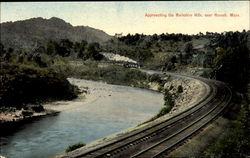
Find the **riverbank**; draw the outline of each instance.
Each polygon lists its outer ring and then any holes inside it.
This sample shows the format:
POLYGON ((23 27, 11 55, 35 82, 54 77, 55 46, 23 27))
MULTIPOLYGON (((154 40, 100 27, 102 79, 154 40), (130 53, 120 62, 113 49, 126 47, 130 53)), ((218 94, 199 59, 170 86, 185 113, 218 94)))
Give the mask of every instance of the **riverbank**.
POLYGON ((0 76, 0 86, 1 84, 0 93, 0 109, 4 108, 13 107, 17 109, 25 108, 28 105, 35 105, 47 102, 57 101, 58 100, 71 100, 77 97, 79 93, 78 89, 67 81, 66 77, 47 68, 41 68, 26 64, 8 63, 1 63, 0 76))
POLYGON ((87 95, 78 98, 71 101, 61 101, 50 103, 47 105, 43 105, 46 109, 48 107, 52 109, 60 111, 59 115, 55 117, 46 117, 34 121, 23 126, 13 135, 7 137, 3 137, 2 141, 3 145, 1 147, 3 156, 16 158, 23 157, 29 158, 38 157, 36 158, 48 157, 55 154, 63 152, 67 147, 69 145, 82 140, 85 144, 125 129, 136 125, 146 120, 156 113, 164 103, 163 100, 163 95, 154 91, 139 88, 124 86, 107 84, 102 82, 97 82, 78 79, 73 79, 76 85, 78 84, 81 88, 88 87, 87 95))
MULTIPOLYGON (((43 117, 52 116, 59 114, 59 113, 64 110, 62 109, 67 107, 63 106, 55 106, 59 104, 62 105, 62 102, 71 104, 70 103, 76 101, 74 100, 79 100, 85 104, 89 103, 94 100, 98 98, 97 97, 93 97, 93 95, 87 97, 87 99, 86 100, 86 95, 88 92, 89 94, 88 87, 79 86, 79 93, 77 98, 72 100, 72 101, 55 101, 46 103, 42 105, 38 104, 39 105, 28 105, 23 108, 19 109, 15 107, 2 107, 0 110, 0 128, 5 130, 0 132, 1 137, 3 135, 9 134, 13 132, 23 125, 27 123, 43 117)), ((72 81, 69 78, 68 81, 72 81)))
POLYGON ((1 130, 0 134, 1 136, 9 134, 13 132, 26 123, 27 123, 46 116, 53 116, 59 114, 59 111, 48 109, 43 109, 45 110, 41 112, 37 112, 33 111, 32 114, 27 115, 27 110, 22 109, 20 110, 15 110, 6 112, 1 112, 0 115, 0 129, 4 129, 5 130, 1 130))
POLYGON ((29 115, 25 115, 25 114, 27 111, 28 110, 20 109, 22 110, 17 110, 5 112, 1 112, 0 115, 0 123, 11 122, 16 122, 21 121, 25 119, 39 117, 49 115, 56 113, 58 113, 58 111, 47 109, 45 109, 45 110, 41 112, 30 111, 28 111, 33 113, 29 115))
MULTIPOLYGON (((154 95, 155 92, 149 92, 149 94, 141 93, 136 95, 136 97, 130 97, 135 95, 130 91, 131 87, 121 86, 117 86, 101 83, 105 85, 100 86, 100 82, 96 82, 85 80, 70 78, 72 79, 68 79, 71 84, 78 86, 81 91, 86 91, 86 95, 81 95, 78 98, 71 101, 62 101, 54 102, 43 105, 45 109, 49 109, 59 111, 61 112, 60 116, 46 119, 50 121, 50 124, 54 125, 47 129, 56 133, 62 133, 60 134, 53 135, 49 137, 55 137, 69 133, 74 135, 81 134, 81 135, 73 140, 67 142, 62 146, 66 148, 72 142, 82 140, 88 144, 85 146, 93 145, 92 140, 97 140, 96 146, 108 142, 117 139, 121 136, 123 136, 132 131, 135 132, 138 130, 147 126, 151 126, 161 120, 160 118, 149 123, 138 126, 136 125, 149 118, 156 113, 164 103, 159 101, 163 98, 162 95, 157 99, 154 95), (93 135, 90 133, 83 134, 82 128, 85 131, 96 131, 96 133, 104 133, 103 128, 100 124, 96 125, 94 130, 92 129, 87 130, 86 128, 89 123, 92 127, 94 121, 100 122, 105 126, 115 126, 115 124, 122 122, 119 128, 117 128, 111 132, 105 134, 94 138, 90 141, 88 139, 93 135), (135 124, 131 124, 128 120, 128 118, 133 119, 137 119, 137 117, 144 117, 135 124), (52 122, 53 118, 56 122, 63 119, 60 125, 56 126, 52 122), (146 103, 147 103, 155 99, 146 109, 146 103), (109 136, 112 132, 117 134, 112 138, 113 135, 109 136), (154 113, 147 113, 153 109, 154 109, 154 113), (68 121, 69 117, 73 123, 68 121), (122 103, 117 103, 118 99, 122 103), (144 112, 140 111, 144 108, 144 112), (60 128, 66 126, 64 129, 60 128), (92 120, 89 119, 93 116, 92 120), (93 85, 92 89, 90 85, 93 85), (99 141, 101 137, 101 142, 99 141), (106 105, 104 102, 105 99, 106 105), (117 88, 110 88, 115 87, 117 88)), ((179 80, 174 78, 170 80, 170 82, 173 88, 171 89, 174 93, 180 84, 183 86, 183 91, 180 95, 185 95, 189 94, 189 96, 199 95, 204 96, 200 93, 202 90, 202 86, 197 82, 189 80, 179 80)), ((163 85, 151 84, 152 89, 156 90, 163 85)), ((37 132, 34 132, 36 139, 40 138, 37 134, 37 132)), ((168 88, 168 83, 165 83, 165 88, 168 88)), ((48 126, 48 122, 44 124, 45 128, 48 126)), ((55 151, 60 152, 63 150, 55 149, 55 151)), ((27 120, 31 121, 34 119, 31 118, 27 120)), ((188 100, 191 102, 196 100, 188 100)), ((163 115, 162 119, 167 115, 163 115)), ((136 90, 137 88, 131 88, 136 90)), ((143 91, 147 91, 145 90, 139 89, 143 91)), ((38 128, 41 128, 40 124, 38 128)), ((47 133, 45 137, 47 139, 47 133)), ((63 138, 58 138, 58 140, 63 138)))
POLYGON ((15 130, 15 127, 20 125, 25 122, 41 117, 58 113, 57 111, 46 109, 40 104, 44 103, 59 100, 71 100, 77 97, 79 93, 77 87, 72 85, 67 81, 66 77, 62 75, 52 71, 45 67, 39 67, 31 63, 2 62, 1 60, 0 79, 0 126, 2 130, 1 133, 9 133, 15 130))
MULTIPOLYGON (((209 89, 206 85, 197 80, 181 79, 180 79, 175 78, 170 81, 165 83, 163 88, 167 88, 172 87, 170 91, 173 95, 176 91, 178 86, 181 85, 183 88, 183 92, 178 95, 175 96, 176 102, 176 104, 169 113, 163 116, 151 121, 132 127, 126 129, 121 131, 97 140, 90 143, 85 146, 74 151, 72 152, 78 152, 84 150, 91 150, 99 147, 110 142, 112 142, 120 138, 121 137, 123 137, 132 132, 136 132, 141 129, 144 128, 152 126, 158 123, 170 118, 187 109, 193 106, 198 102, 204 98, 208 93, 209 89)), ((155 90, 156 90, 161 86, 156 83, 153 84, 151 83, 150 89, 155 90)), ((66 154, 67 153, 63 153, 60 155, 54 156, 57 157, 61 157, 61 156, 66 154)))

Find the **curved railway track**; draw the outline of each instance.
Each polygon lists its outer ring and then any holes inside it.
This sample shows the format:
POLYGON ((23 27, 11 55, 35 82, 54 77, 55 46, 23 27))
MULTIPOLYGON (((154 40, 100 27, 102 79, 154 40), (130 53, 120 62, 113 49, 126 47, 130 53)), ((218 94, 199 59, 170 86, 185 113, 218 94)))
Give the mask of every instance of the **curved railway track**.
POLYGON ((176 74, 170 73, 172 75, 200 80, 203 83, 208 85, 208 95, 194 106, 186 110, 171 118, 158 123, 153 125, 153 126, 141 128, 141 129, 127 134, 122 136, 118 139, 93 149, 83 151, 79 150, 72 152, 67 155, 63 156, 63 158, 77 158, 84 157, 88 158, 123 157, 133 157, 131 158, 140 157, 146 158, 149 157, 160 157, 164 153, 168 152, 175 147, 188 138, 193 135, 202 128, 219 115, 225 108, 229 104, 232 95, 230 90, 224 83, 217 81, 206 79, 199 77, 194 77, 186 75, 182 76, 176 74))

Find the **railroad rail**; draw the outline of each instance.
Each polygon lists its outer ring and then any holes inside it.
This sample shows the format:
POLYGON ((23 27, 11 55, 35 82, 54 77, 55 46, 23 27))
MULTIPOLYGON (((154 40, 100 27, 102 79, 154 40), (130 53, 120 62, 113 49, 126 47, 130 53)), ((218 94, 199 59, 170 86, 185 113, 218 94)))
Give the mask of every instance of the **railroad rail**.
POLYGON ((103 158, 129 157, 133 158, 137 157, 141 157, 145 158, 150 157, 160 157, 164 153, 171 151, 175 147, 201 129, 214 119, 224 110, 231 100, 232 94, 229 88, 224 83, 199 77, 194 77, 186 75, 181 76, 177 74, 169 73, 173 75, 181 77, 192 78, 200 81, 203 83, 208 85, 209 89, 208 95, 198 102, 197 104, 173 117, 157 123, 152 126, 148 127, 141 128, 141 130, 133 131, 113 141, 111 141, 96 148, 88 150, 77 150, 70 153, 61 157, 65 158, 79 158, 83 157, 90 158, 103 158))

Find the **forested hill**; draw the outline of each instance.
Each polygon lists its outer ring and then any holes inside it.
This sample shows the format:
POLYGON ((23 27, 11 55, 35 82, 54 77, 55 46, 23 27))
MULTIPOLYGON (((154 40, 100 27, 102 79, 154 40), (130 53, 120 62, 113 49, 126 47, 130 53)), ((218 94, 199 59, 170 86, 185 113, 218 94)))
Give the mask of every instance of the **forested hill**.
POLYGON ((6 22, 0 24, 1 30, 1 43, 8 47, 18 48, 22 48, 30 50, 49 41, 58 41, 62 39, 68 39, 71 41, 80 41, 84 40, 88 42, 99 42, 97 43, 105 42, 113 37, 103 31, 86 26, 75 26, 75 27, 61 19, 54 17, 48 19, 44 19, 40 17, 38 18, 32 18, 27 20, 12 22, 6 22))

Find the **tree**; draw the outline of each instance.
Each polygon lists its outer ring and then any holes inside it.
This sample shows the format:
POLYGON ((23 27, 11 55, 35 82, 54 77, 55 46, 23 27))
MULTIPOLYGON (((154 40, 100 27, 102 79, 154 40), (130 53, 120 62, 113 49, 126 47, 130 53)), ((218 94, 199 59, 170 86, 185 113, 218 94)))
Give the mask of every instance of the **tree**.
POLYGON ((36 53, 40 53, 41 54, 46 53, 46 50, 44 46, 40 46, 36 49, 35 50, 36 53))
POLYGON ((152 39, 153 40, 155 41, 158 40, 158 35, 157 34, 153 34, 152 39))
POLYGON ((17 60, 19 63, 23 63, 24 59, 24 55, 25 56, 22 52, 20 55, 19 53, 17 60))
POLYGON ((9 47, 7 52, 11 54, 14 52, 14 49, 10 47, 10 49, 9 47))
POLYGON ((74 48, 75 53, 77 53, 77 57, 79 58, 83 58, 85 54, 84 53, 88 44, 87 41, 83 40, 80 42, 82 43, 76 42, 75 41, 74 48))
POLYGON ((221 47, 217 47, 215 50, 216 55, 213 61, 215 66, 218 67, 223 63, 223 59, 225 58, 226 54, 226 50, 225 49, 221 47))
POLYGON ((100 60, 104 57, 100 54, 99 55, 100 50, 100 46, 99 43, 95 42, 94 43, 90 43, 88 46, 86 57, 89 58, 91 58, 96 60, 100 60))
POLYGON ((49 41, 47 44, 46 48, 46 52, 48 55, 52 55, 52 56, 57 54, 57 52, 59 45, 57 42, 53 41, 49 41))
POLYGON ((214 74, 216 79, 223 81, 230 84, 233 88, 234 89, 238 91, 243 92, 247 90, 248 77, 249 69, 249 55, 250 53, 248 48, 247 47, 247 38, 243 37, 245 36, 244 34, 242 38, 242 34, 229 32, 224 36, 222 36, 218 42, 219 46, 216 50, 216 56, 214 60, 214 64, 215 70, 214 74))
POLYGON ((191 60, 193 50, 193 46, 191 42, 189 42, 185 44, 183 48, 183 52, 182 50, 183 54, 181 56, 181 61, 182 59, 181 63, 184 64, 189 64, 191 62, 190 58, 191 60))
POLYGON ((2 55, 2 60, 8 62, 9 62, 12 56, 12 54, 14 51, 14 49, 10 47, 11 48, 8 48, 7 52, 5 51, 4 46, 1 42, 0 45, 0 58, 2 55))
POLYGON ((11 58, 11 54, 9 52, 5 52, 7 53, 4 53, 3 57, 3 61, 9 62, 11 58))
POLYGON ((0 56, 2 56, 5 52, 4 46, 0 41, 0 56))
POLYGON ((184 52, 187 54, 189 54, 193 51, 193 47, 192 43, 189 42, 185 44, 184 48, 184 52))
POLYGON ((72 47, 73 49, 73 44, 70 40, 66 39, 62 39, 59 44, 59 47, 57 48, 57 52, 60 56, 65 57, 69 56, 71 52, 72 47))
POLYGON ((182 85, 179 85, 177 88, 177 92, 180 93, 184 92, 183 91, 183 89, 182 85))
POLYGON ((174 63, 178 63, 177 62, 176 56, 172 56, 170 59, 170 62, 174 64, 174 63))
POLYGON ((33 59, 36 64, 40 67, 46 67, 47 65, 42 59, 41 55, 37 53, 35 55, 34 53, 33 59))

